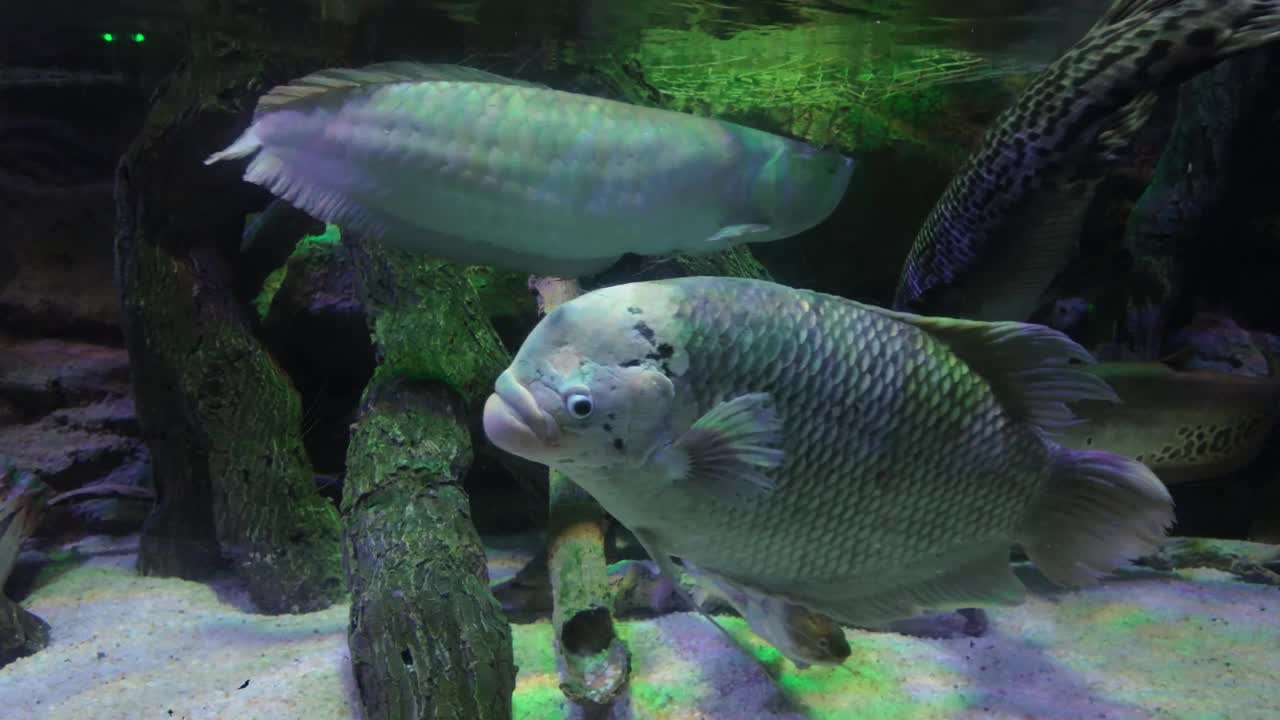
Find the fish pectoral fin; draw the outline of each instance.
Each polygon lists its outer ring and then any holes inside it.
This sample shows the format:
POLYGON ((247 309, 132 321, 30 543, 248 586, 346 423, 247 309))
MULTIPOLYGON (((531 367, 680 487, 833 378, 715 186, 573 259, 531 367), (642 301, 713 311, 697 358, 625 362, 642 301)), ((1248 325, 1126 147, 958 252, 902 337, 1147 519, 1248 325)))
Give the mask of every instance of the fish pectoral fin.
POLYGON ((751 235, 767 232, 772 228, 768 224, 748 223, 732 225, 720 228, 717 232, 707 238, 706 243, 714 245, 751 235))
POLYGON ((781 466, 784 460, 782 446, 783 428, 781 420, 768 393, 750 393, 719 403, 700 418, 670 446, 664 450, 658 461, 665 464, 674 482, 709 495, 717 501, 731 503, 757 498, 773 489, 775 481, 766 473, 781 466))
POLYGON ((879 628, 892 621, 915 616, 927 612, 969 607, 993 607, 1018 605, 1025 599, 1025 588, 1013 573, 1009 561, 1010 543, 994 542, 944 554, 923 564, 907 568, 897 575, 891 573, 848 580, 819 583, 797 583, 788 586, 787 593, 803 598, 806 605, 844 624, 866 628, 879 628))

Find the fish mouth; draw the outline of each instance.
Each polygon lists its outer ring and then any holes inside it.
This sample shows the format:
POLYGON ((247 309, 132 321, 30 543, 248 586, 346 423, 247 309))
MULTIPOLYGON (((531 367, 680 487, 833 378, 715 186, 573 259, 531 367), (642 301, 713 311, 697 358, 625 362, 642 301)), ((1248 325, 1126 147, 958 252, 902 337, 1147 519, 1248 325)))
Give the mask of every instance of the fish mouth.
POLYGON ((516 455, 524 457, 536 456, 557 445, 559 431, 553 419, 540 409, 532 393, 517 381, 509 368, 495 381, 495 391, 486 401, 483 413, 483 425, 486 436, 499 448, 516 455))

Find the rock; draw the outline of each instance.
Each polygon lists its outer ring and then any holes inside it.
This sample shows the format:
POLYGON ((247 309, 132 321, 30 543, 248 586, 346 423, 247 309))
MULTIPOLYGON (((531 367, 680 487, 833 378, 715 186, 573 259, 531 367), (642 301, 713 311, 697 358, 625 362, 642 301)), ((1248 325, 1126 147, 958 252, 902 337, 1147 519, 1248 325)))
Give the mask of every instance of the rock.
POLYGON ((125 350, 115 347, 56 339, 22 340, 0 334, 0 394, 27 419, 42 416, 61 408, 82 405, 111 397, 123 397, 129 394, 129 359, 125 350))
POLYGON ((0 430, 0 451, 13 457, 17 463, 58 490, 69 490, 109 476, 123 467, 135 468, 146 455, 137 438, 108 434, 101 434, 80 426, 61 423, 51 415, 36 423, 14 426, 0 430))
POLYGON ((1231 318, 1224 315, 1202 312, 1195 315, 1188 326, 1174 333, 1169 342, 1170 351, 1179 356, 1178 365, 1184 370, 1213 370, 1226 373, 1259 377, 1268 377, 1272 372, 1266 353, 1260 348, 1257 336, 1241 327, 1231 318))
POLYGON ((1153 554, 1139 559, 1136 564, 1164 571, 1198 568, 1208 568, 1230 573, 1244 582, 1280 587, 1280 546, 1262 543, 1204 538, 1180 537, 1173 538, 1153 554))
POLYGON ((10 263, 12 276, 5 282, 0 277, 0 323, 10 330, 29 336, 68 336, 119 341, 119 302, 112 280, 110 238, 111 218, 111 188, 108 181, 98 185, 48 198, 23 198, 23 206, 0 207, 0 235, 6 248, 0 256, 0 262, 10 263))
POLYGON ((127 353, 121 348, 55 339, 23 341, 0 338, 0 391, 9 399, 4 411, 7 421, 0 424, 0 454, 7 455, 18 466, 56 491, 66 493, 97 485, 123 486, 145 491, 147 496, 115 497, 76 496, 48 510, 40 531, 41 536, 136 532, 150 506, 150 456, 141 438, 130 390, 127 353))

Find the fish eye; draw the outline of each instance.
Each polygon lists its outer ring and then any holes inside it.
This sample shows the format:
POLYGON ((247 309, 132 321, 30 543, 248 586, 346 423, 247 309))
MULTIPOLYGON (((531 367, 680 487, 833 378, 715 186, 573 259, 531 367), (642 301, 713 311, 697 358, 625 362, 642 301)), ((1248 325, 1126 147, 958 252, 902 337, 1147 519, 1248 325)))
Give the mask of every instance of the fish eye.
POLYGON ((592 399, 588 395, 579 392, 571 394, 565 398, 565 406, 568 412, 574 417, 578 419, 584 419, 590 416, 593 411, 594 407, 592 399))

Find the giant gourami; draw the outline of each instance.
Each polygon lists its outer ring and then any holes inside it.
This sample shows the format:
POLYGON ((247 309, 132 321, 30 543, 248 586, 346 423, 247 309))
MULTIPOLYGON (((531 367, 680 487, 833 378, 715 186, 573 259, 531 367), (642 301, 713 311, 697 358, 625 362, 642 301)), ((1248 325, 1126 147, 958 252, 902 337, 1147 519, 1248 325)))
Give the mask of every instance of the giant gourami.
POLYGON ((838 297, 747 279, 696 277, 612 286, 582 295, 550 312, 531 332, 485 405, 484 430, 497 447, 564 472, 633 533, 661 565, 675 555, 749 594, 796 604, 849 625, 874 626, 927 611, 1021 602, 1025 591, 1008 566, 1010 545, 1020 543, 1046 576, 1064 586, 1083 586, 1158 545, 1172 520, 1172 499, 1157 477, 1140 462, 1108 452, 1064 449, 1052 438, 1074 421, 1069 402, 1117 399, 1105 382, 1081 369, 1093 359, 1084 349, 1057 331, 1039 325, 931 318, 889 311, 838 297))

